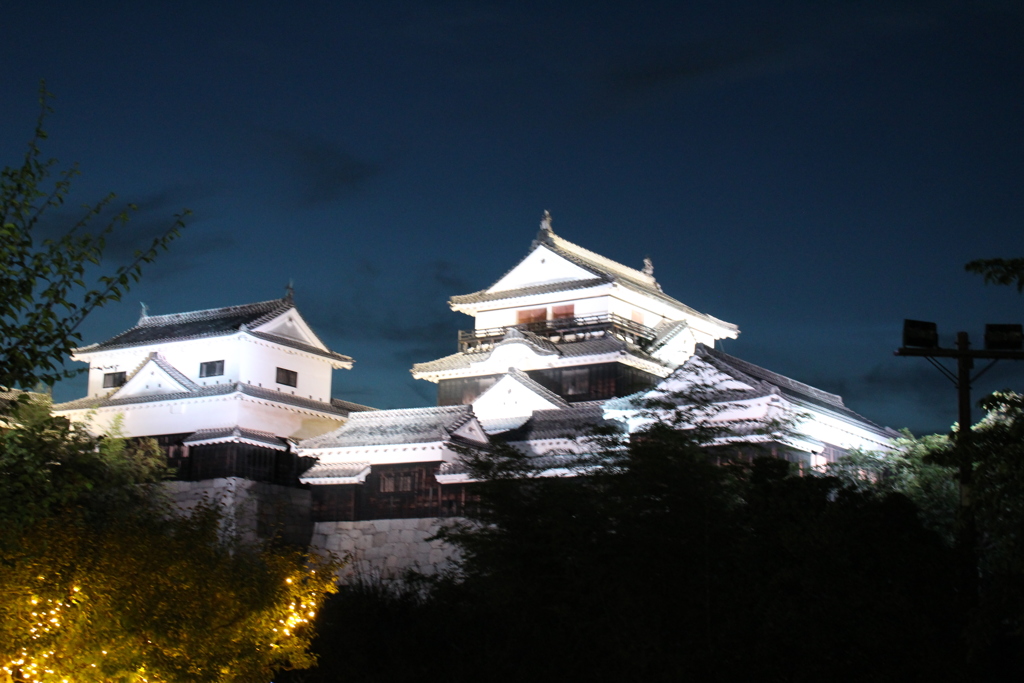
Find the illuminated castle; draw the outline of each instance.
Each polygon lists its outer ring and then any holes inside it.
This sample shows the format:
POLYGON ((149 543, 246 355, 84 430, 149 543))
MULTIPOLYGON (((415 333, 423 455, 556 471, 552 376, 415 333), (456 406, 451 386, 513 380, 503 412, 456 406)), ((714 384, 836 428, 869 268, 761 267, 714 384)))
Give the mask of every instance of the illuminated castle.
POLYGON ((357 569, 386 573, 416 566, 430 570, 444 563, 447 551, 429 539, 440 518, 460 515, 466 503, 469 478, 459 461, 459 451, 502 441, 541 459, 557 474, 559 458, 592 448, 588 438, 596 425, 612 426, 630 434, 651 418, 637 409, 637 399, 677 400, 696 385, 718 402, 713 419, 733 435, 730 445, 760 443, 782 457, 811 467, 832 461, 851 448, 886 449, 893 434, 849 410, 840 398, 715 350, 715 341, 738 336, 738 327, 686 306, 663 292, 647 259, 639 271, 598 255, 555 234, 548 213, 525 256, 489 288, 449 299, 452 310, 474 317, 474 329, 459 332, 457 353, 412 366, 413 377, 438 384, 437 407, 377 411, 331 397, 331 369, 352 367, 352 359, 329 350, 300 315, 291 297, 250 305, 141 318, 135 327, 109 340, 77 350, 73 359, 90 362, 88 397, 54 407, 57 412, 80 420, 92 412, 94 428, 104 429, 121 413, 126 437, 155 436, 192 489, 207 491, 211 481, 246 482, 254 506, 256 525, 277 521, 265 500, 283 500, 311 523, 313 544, 353 555, 357 569), (766 436, 761 427, 787 419, 794 422, 794 434, 766 436))

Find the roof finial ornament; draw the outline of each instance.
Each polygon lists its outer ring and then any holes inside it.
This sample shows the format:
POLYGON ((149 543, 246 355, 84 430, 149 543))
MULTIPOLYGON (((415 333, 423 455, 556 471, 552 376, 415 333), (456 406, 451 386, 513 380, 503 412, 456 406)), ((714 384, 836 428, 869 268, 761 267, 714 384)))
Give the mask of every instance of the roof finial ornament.
POLYGON ((149 308, 144 302, 140 302, 141 310, 139 322, 140 324, 144 320, 149 317, 148 312, 149 308))
POLYGON ((294 299, 294 283, 293 279, 289 279, 288 284, 286 287, 286 293, 284 299, 285 302, 289 304, 293 303, 294 299))
POLYGON ((643 267, 642 272, 646 275, 653 277, 654 269, 653 262, 651 258, 648 256, 643 259, 643 267))
POLYGON ((553 235, 551 213, 545 209, 537 235, 532 244, 532 249, 541 244, 551 244, 553 235))
POLYGON ((552 218, 549 210, 545 210, 542 220, 540 224, 540 229, 549 233, 552 232, 552 218))

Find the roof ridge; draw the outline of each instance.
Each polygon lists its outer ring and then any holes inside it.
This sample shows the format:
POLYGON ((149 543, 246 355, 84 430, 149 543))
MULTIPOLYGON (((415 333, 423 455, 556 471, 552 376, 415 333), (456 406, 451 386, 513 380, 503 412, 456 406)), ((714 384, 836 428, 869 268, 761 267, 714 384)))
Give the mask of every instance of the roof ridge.
POLYGON ((614 279, 605 275, 603 276, 584 279, 563 280, 502 290, 491 291, 487 288, 463 295, 454 295, 449 298, 449 306, 455 306, 476 303, 483 301, 498 301, 505 299, 560 292, 568 290, 583 289, 609 284, 614 279))
POLYGON ((173 379, 186 388, 194 392, 200 386, 190 379, 157 352, 150 352, 149 357, 156 365, 162 369, 173 379))
POLYGON ((565 399, 554 392, 548 389, 531 378, 524 372, 514 367, 510 367, 506 375, 511 377, 519 382, 524 386, 545 398, 555 404, 561 409, 567 408, 569 404, 565 399))
POLYGON ((761 382, 774 385, 783 390, 787 388, 787 384, 792 386, 792 390, 801 391, 810 397, 824 401, 836 407, 849 410, 845 405, 840 395, 830 393, 794 379, 709 347, 699 342, 694 352, 701 351, 711 357, 731 365, 737 370, 745 374, 756 373, 751 378, 761 382), (757 373, 762 373, 766 376, 762 378, 756 377, 757 373), (779 380, 778 385, 774 380, 779 380))
POLYGON ((643 285, 660 291, 660 287, 654 277, 643 272, 625 265, 572 242, 558 235, 551 231, 549 237, 546 241, 557 250, 563 250, 577 258, 592 262, 593 267, 610 270, 614 273, 643 285))
POLYGON ((273 299, 260 302, 174 313, 151 316, 151 315, 141 318, 135 327, 145 327, 160 326, 185 320, 208 319, 223 317, 266 308, 268 313, 278 308, 294 307, 294 304, 289 303, 284 299, 273 299))
POLYGON ((429 406, 406 408, 360 411, 349 417, 351 418, 369 419, 372 417, 380 418, 385 412, 389 415, 411 416, 421 414, 441 414, 450 413, 454 414, 463 411, 471 406, 463 404, 458 405, 440 406, 429 406))
POLYGON ((332 358, 341 362, 355 362, 352 358, 343 354, 326 349, 321 349, 315 346, 283 336, 255 330, 247 328, 243 330, 245 334, 274 343, 276 343, 315 355, 332 358))

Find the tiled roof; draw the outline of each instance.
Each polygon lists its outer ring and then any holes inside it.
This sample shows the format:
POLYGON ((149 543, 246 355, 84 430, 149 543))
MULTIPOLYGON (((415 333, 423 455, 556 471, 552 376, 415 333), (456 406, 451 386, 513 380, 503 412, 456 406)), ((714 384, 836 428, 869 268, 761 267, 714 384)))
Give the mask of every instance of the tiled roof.
POLYGON ((659 290, 652 290, 626 280, 620 280, 616 283, 628 289, 653 296, 681 310, 694 317, 709 321, 738 333, 739 329, 737 325, 719 319, 713 316, 698 311, 687 305, 664 293, 659 290))
MULTIPOLYGON (((585 467, 590 464, 582 461, 580 456, 575 454, 545 454, 529 458, 529 462, 535 473, 541 476, 557 476, 567 471, 578 471, 581 467, 585 467)), ((436 476, 441 483, 446 483, 443 479, 449 477, 454 478, 458 475, 471 475, 455 481, 475 481, 469 467, 461 460, 441 463, 436 476)))
POLYGON ((378 409, 356 403, 337 398, 331 398, 330 401, 331 405, 337 408, 349 412, 353 412, 374 411, 378 409))
POLYGON ((474 417, 471 405, 458 405, 421 408, 371 411, 352 413, 346 423, 334 431, 302 441, 299 445, 302 450, 397 444, 423 443, 448 440, 452 433, 474 417))
POLYGON ((618 427, 618 423, 604 420, 603 402, 595 401, 572 404, 565 408, 536 411, 530 419, 519 428, 505 432, 495 437, 507 442, 520 442, 543 439, 574 438, 591 435, 596 427, 618 427))
POLYGON ((544 398, 552 404, 565 408, 569 405, 561 396, 546 388, 531 378, 525 373, 511 366, 506 375, 518 382, 528 389, 544 398))
POLYGON ((285 346, 297 349, 311 354, 333 359, 346 363, 352 363, 353 359, 342 354, 327 350, 322 349, 296 340, 285 337, 252 330, 246 330, 246 333, 254 337, 285 346))
MULTIPOLYGON (((563 357, 579 357, 625 351, 640 358, 662 365, 663 363, 612 335, 587 340, 570 342, 550 342, 528 332, 521 332, 522 340, 526 342, 539 353, 544 354, 556 353, 563 357)), ((485 361, 499 346, 510 343, 523 343, 518 338, 513 339, 506 335, 506 339, 492 347, 481 350, 471 350, 450 355, 434 361, 414 364, 412 371, 414 376, 422 374, 470 368, 471 364, 485 361)), ((510 331, 520 332, 512 327, 510 331)))
POLYGON ((584 280, 577 280, 557 282, 492 292, 484 290, 469 294, 452 296, 449 301, 451 305, 469 304, 508 299, 561 291, 585 289, 609 283, 612 278, 606 277, 584 280))
POLYGON ((287 448, 286 441, 270 432, 255 430, 235 426, 220 428, 202 429, 195 432, 185 439, 182 443, 190 445, 196 445, 203 442, 220 442, 240 440, 265 444, 278 449, 287 448))
MULTIPOLYGON (((151 352, 148 357, 147 361, 151 360, 174 380, 187 389, 194 391, 200 387, 197 384, 172 365, 157 352, 151 352)), ((140 370, 146 365, 145 361, 139 369, 140 370)))
POLYGON ((660 291, 660 286, 653 276, 638 270, 629 267, 573 243, 559 236, 552 231, 542 229, 538 234, 535 244, 543 244, 552 249, 562 256, 591 271, 614 279, 618 281, 630 281, 641 287, 655 291, 660 291))
POLYGON ((542 228, 527 254, 510 270, 503 277, 513 270, 531 253, 542 245, 596 276, 592 279, 543 284, 503 291, 490 292, 490 288, 466 295, 452 296, 449 301, 451 306, 479 303, 544 293, 590 288, 610 281, 627 288, 656 298, 690 315, 738 331, 737 326, 700 312, 665 294, 653 276, 614 261, 573 243, 557 235, 551 230, 542 228))
POLYGON ((99 397, 87 397, 52 406, 55 411, 66 411, 109 407, 215 396, 239 392, 253 397, 344 417, 350 413, 348 409, 329 403, 242 383, 225 383, 225 384, 201 386, 194 391, 136 396, 121 398, 111 398, 116 390, 99 397))
POLYGON ((34 392, 29 392, 17 389, 12 389, 0 388, 0 409, 5 409, 12 403, 21 397, 26 396, 35 401, 42 399, 49 400, 47 395, 34 392))
MULTIPOLYGON (((724 373, 761 389, 767 394, 775 387, 783 396, 840 414, 882 434, 888 438, 896 435, 892 430, 878 425, 846 407, 841 396, 824 391, 719 351, 698 343, 695 352, 695 356, 709 363, 724 373)), ((675 372, 685 372, 686 364, 675 372)))
POLYGON ((105 341, 79 349, 79 351, 93 351, 143 345, 157 342, 219 336, 234 333, 244 326, 255 327, 294 307, 291 299, 286 297, 257 303, 156 316, 143 316, 134 327, 105 341))
POLYGON ((370 472, 371 466, 370 462, 362 461, 358 462, 326 463, 318 463, 314 465, 300 476, 300 482, 313 484, 322 483, 317 480, 343 479, 354 482, 364 480, 366 476, 370 472))
POLYGON ((225 383, 227 384, 202 386, 194 391, 155 394, 117 398, 111 398, 117 389, 96 397, 86 397, 52 406, 55 411, 65 411, 118 406, 193 398, 198 398, 228 394, 237 391, 235 384, 225 383))
POLYGON ((684 330, 688 328, 688 324, 684 321, 663 321, 655 330, 656 336, 650 347, 652 350, 660 348, 669 342, 684 330))
POLYGON ((321 401, 252 385, 239 383, 241 392, 252 397, 265 399, 318 411, 346 416, 349 411, 334 404, 334 401, 326 402, 321 401))

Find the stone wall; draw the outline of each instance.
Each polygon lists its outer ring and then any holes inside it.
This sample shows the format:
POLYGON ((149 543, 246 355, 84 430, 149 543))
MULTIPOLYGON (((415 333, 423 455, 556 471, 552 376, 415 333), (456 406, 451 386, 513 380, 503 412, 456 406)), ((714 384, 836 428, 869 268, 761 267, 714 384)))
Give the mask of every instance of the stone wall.
POLYGON ((204 501, 222 505, 225 512, 224 530, 239 534, 244 541, 254 542, 277 538, 297 546, 330 552, 347 561, 338 577, 343 583, 359 578, 392 580, 400 579, 410 570, 430 576, 451 568, 457 553, 455 548, 438 540, 431 540, 442 524, 453 522, 459 518, 416 518, 312 522, 310 490, 280 486, 231 477, 198 481, 175 481, 164 483, 165 488, 180 509, 187 511, 204 501))
POLYGON ((186 512, 202 501, 218 503, 223 506, 225 514, 224 526, 226 531, 238 533, 244 541, 253 542, 277 538, 287 543, 302 547, 308 546, 312 537, 313 525, 311 514, 311 495, 310 490, 257 482, 236 477, 194 481, 177 481, 167 482, 163 485, 179 508, 186 512))
POLYGON ((392 580, 401 578, 406 571, 413 570, 425 575, 433 575, 451 567, 458 550, 439 540, 429 540, 438 530, 443 523, 450 523, 456 519, 419 518, 352 521, 316 522, 311 546, 331 552, 349 561, 338 576, 343 583, 358 578, 392 580))

